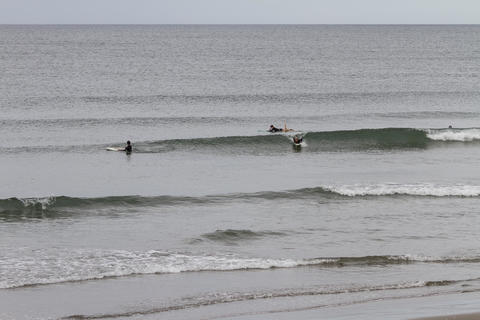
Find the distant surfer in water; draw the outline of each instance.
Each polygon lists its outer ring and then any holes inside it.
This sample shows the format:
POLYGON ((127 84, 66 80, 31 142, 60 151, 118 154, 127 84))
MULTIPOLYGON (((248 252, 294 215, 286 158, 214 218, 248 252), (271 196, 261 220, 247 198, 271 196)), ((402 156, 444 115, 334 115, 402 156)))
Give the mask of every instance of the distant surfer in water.
POLYGON ((128 139, 126 147, 125 146, 124 150, 126 153, 131 153, 132 151, 132 146, 130 141, 128 139))
POLYGON ((278 128, 273 125, 274 124, 270 125, 270 127, 268 131, 273 133, 278 132, 284 132, 295 131, 292 129, 287 128, 286 123, 285 121, 284 128, 278 128))
POLYGON ((280 128, 275 127, 272 123, 272 125, 270 125, 270 127, 268 131, 271 132, 275 133, 276 132, 281 132, 284 130, 280 128))

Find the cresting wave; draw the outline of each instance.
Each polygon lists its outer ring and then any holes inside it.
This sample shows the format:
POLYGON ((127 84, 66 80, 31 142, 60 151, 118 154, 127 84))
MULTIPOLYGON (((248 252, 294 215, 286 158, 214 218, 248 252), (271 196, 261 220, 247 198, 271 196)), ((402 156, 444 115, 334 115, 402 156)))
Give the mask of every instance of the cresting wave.
POLYGON ((480 140, 480 128, 470 128, 468 129, 457 129, 433 130, 435 129, 426 130, 428 138, 432 140, 439 141, 447 141, 466 142, 470 142, 480 140))
POLYGON ((312 264, 316 264, 317 260, 270 259, 241 257, 234 255, 217 256, 213 255, 194 255, 179 253, 172 253, 153 250, 145 252, 133 252, 121 250, 104 251, 100 250, 59 250, 55 252, 44 250, 25 252, 21 255, 4 256, 0 264, 0 288, 13 288, 17 287, 107 278, 143 274, 159 274, 204 271, 224 271, 257 269, 286 268, 312 264))
MULTIPOLYGON (((449 143, 465 143, 480 142, 480 128, 438 129, 392 128, 380 128, 376 129, 366 129, 312 132, 293 132, 286 134, 264 134, 249 136, 229 136, 202 138, 157 140, 149 141, 134 141, 134 152, 139 153, 162 153, 175 151, 180 152, 203 152, 223 154, 239 154, 272 155, 292 151, 292 145, 291 140, 293 135, 298 134, 302 135, 308 147, 301 149, 306 152, 345 152, 395 150, 424 149, 437 146, 447 147, 449 143)), ((112 143, 103 145, 32 146, 0 148, 3 153, 20 153, 25 152, 29 153, 50 152, 96 152, 103 151, 107 146, 120 145, 124 143, 112 143)))
MULTIPOLYGON (((309 259, 270 258, 244 257, 232 254, 222 255, 216 255, 206 254, 200 255, 152 250, 144 252, 134 252, 122 250, 92 250, 84 249, 28 250, 19 248, 22 255, 5 255, 0 263, 0 288, 4 289, 39 285, 100 279, 136 275, 177 273, 184 272, 257 270, 279 268, 316 267, 329 268, 383 266, 399 264, 428 263, 480 263, 480 257, 435 257, 408 255, 343 257, 324 257, 309 259)), ((440 285, 434 283, 426 285, 440 285)))
POLYGON ((480 141, 480 128, 452 129, 426 129, 404 128, 381 128, 379 129, 368 129, 310 132, 294 132, 287 134, 275 134, 251 136, 235 136, 187 139, 162 140, 136 144, 136 151, 152 153, 174 151, 204 151, 220 153, 238 153, 273 154, 288 150, 291 145, 291 136, 295 134, 301 134, 308 145, 304 150, 310 152, 331 152, 354 151, 407 149, 423 149, 435 146, 440 146, 440 142, 469 142, 480 141))
MULTIPOLYGON (((205 204, 258 199, 260 200, 299 199, 349 199, 357 197, 397 197, 404 196, 427 197, 480 197, 480 186, 459 184, 449 185, 425 184, 392 184, 360 184, 333 186, 328 185, 316 187, 282 191, 266 191, 251 193, 238 193, 202 196, 197 197, 177 196, 156 196, 152 197, 132 196, 117 196, 93 198, 80 198, 63 196, 38 198, 12 198, 0 200, 0 220, 7 220, 17 217, 36 218, 55 217, 64 214, 74 213, 78 211, 84 213, 90 209, 95 210, 102 208, 117 208, 124 211, 136 207, 151 207, 205 204)), ((208 235, 214 238, 229 235, 228 230, 226 233, 208 235)), ((230 235, 242 237, 243 233, 230 235)))

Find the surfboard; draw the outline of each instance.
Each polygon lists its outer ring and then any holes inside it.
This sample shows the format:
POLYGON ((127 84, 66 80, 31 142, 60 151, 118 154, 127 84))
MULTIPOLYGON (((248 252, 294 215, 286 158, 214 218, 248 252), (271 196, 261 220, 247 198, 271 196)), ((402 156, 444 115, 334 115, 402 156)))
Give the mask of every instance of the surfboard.
POLYGON ((109 151, 125 151, 123 147, 107 147, 106 150, 109 151))

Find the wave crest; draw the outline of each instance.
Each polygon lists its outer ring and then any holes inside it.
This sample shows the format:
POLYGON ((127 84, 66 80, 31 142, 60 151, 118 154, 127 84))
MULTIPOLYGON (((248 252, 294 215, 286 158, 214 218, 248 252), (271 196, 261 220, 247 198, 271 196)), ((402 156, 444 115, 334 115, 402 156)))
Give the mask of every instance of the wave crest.
POLYGON ((324 188, 324 189, 340 195, 351 197, 364 196, 393 196, 397 195, 414 196, 449 197, 476 197, 480 196, 480 186, 470 185, 446 185, 424 184, 379 184, 367 185, 357 184, 355 185, 333 186, 324 188))
MULTIPOLYGON (((247 136, 222 136, 205 138, 173 139, 150 141, 138 141, 134 143, 134 152, 139 153, 193 152, 202 152, 228 154, 241 154, 270 155, 288 152, 292 152, 292 140, 291 135, 298 134, 303 135, 305 144, 304 152, 356 152, 392 150, 424 149, 435 146, 447 147, 445 142, 454 143, 465 143, 480 140, 480 128, 446 129, 389 128, 367 128, 367 129, 308 132, 294 132, 287 134, 266 134, 247 136)), ((111 143, 107 145, 31 146, 0 148, 2 153, 43 152, 97 152, 113 145, 119 145, 119 143, 111 143)))
MULTIPOLYGON (((357 151, 408 149, 423 149, 438 145, 439 142, 472 142, 480 139, 480 128, 452 129, 427 129, 405 128, 380 128, 374 129, 345 130, 296 133, 303 135, 305 141, 308 146, 305 150, 311 152, 334 152, 357 151)), ((290 151, 291 139, 289 135, 281 134, 270 134, 266 135, 246 136, 235 136, 204 138, 167 140, 154 141, 146 143, 136 143, 137 152, 147 152, 190 151, 204 151, 222 153, 240 153, 273 154, 290 151)))
MULTIPOLYGON (((266 258, 244 257, 232 254, 218 255, 203 254, 199 255, 152 250, 144 252, 135 252, 120 250, 63 250, 59 249, 55 251, 25 249, 21 255, 17 254, 5 255, 2 259, 0 274, 0 288, 10 288, 66 282, 79 281, 144 274, 157 274, 210 271, 235 271, 259 269, 310 267, 332 268, 382 266, 397 264, 430 263, 480 263, 480 257, 436 257, 405 255, 399 255, 344 257, 322 257, 310 259, 266 258)), ((428 285, 444 285, 432 283, 428 285)))
MULTIPOLYGON (((39 198, 18 198, 0 199, 0 220, 5 220, 23 218, 37 218, 54 217, 71 214, 79 213, 86 214, 89 208, 96 212, 100 208, 109 208, 116 210, 121 210, 128 208, 170 206, 228 202, 234 200, 239 201, 252 199, 265 200, 275 200, 288 198, 293 199, 346 199, 358 197, 399 197, 403 196, 428 197, 480 197, 480 186, 459 184, 451 185, 442 185, 426 183, 422 184, 399 184, 389 183, 387 184, 359 184, 335 186, 331 185, 282 191, 265 191, 253 193, 240 193, 200 196, 201 197, 165 196, 144 197, 140 196, 117 196, 93 198, 79 198, 63 196, 39 198)), ((204 235, 203 238, 219 241, 233 241, 238 238, 259 237, 269 235, 261 232, 251 234, 249 230, 218 230, 214 233, 204 235)))
POLYGON ((466 142, 470 142, 480 140, 480 129, 476 128, 472 128, 470 129, 455 129, 433 130, 427 130, 427 137, 432 140, 439 141, 447 141, 466 142))

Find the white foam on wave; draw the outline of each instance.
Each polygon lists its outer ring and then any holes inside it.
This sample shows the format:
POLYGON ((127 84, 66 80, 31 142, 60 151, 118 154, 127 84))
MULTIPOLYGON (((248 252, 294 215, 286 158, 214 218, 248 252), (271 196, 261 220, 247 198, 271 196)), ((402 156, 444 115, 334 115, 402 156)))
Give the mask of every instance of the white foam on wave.
MULTIPOLYGON (((255 269, 290 268, 313 265, 335 266, 348 264, 348 260, 359 260, 355 265, 369 265, 374 262, 370 256, 353 258, 329 257, 310 259, 294 259, 254 258, 244 257, 232 254, 218 255, 195 255, 180 253, 174 253, 152 250, 143 252, 120 250, 78 249, 73 250, 65 249, 43 249, 35 250, 27 248, 17 248, 17 250, 4 252, 0 261, 0 289, 12 288, 33 285, 51 284, 65 282, 91 280, 140 274, 158 274, 205 271, 229 271, 255 269)), ((402 255, 400 256, 384 256, 389 260, 396 261, 401 260, 413 262, 437 263, 446 262, 480 262, 480 257, 436 257, 416 255, 402 255)), ((380 260, 380 264, 384 263, 380 260)))
POLYGON ((30 285, 49 284, 65 282, 98 279, 139 274, 173 273, 203 271, 227 271, 253 269, 286 268, 316 264, 330 261, 326 259, 300 260, 287 259, 247 258, 234 255, 191 255, 179 253, 170 253, 153 250, 145 252, 133 252, 121 250, 60 250, 30 250, 26 248, 15 254, 5 255, 0 262, 0 288, 10 288, 30 285))
POLYGON ((434 130, 427 130, 427 137, 432 140, 441 141, 451 141, 468 142, 476 140, 480 140, 480 129, 474 128, 470 129, 456 129, 434 130))
POLYGON ((368 185, 357 184, 353 185, 333 186, 324 187, 326 190, 347 196, 376 196, 399 195, 426 196, 444 197, 448 196, 473 197, 480 196, 480 186, 470 185, 460 185, 462 184, 450 185, 422 184, 378 184, 368 185))
POLYGON ((56 198, 52 196, 52 197, 32 198, 19 198, 19 199, 25 207, 33 207, 39 205, 41 205, 42 210, 46 210, 49 206, 54 204, 56 202, 56 198))

